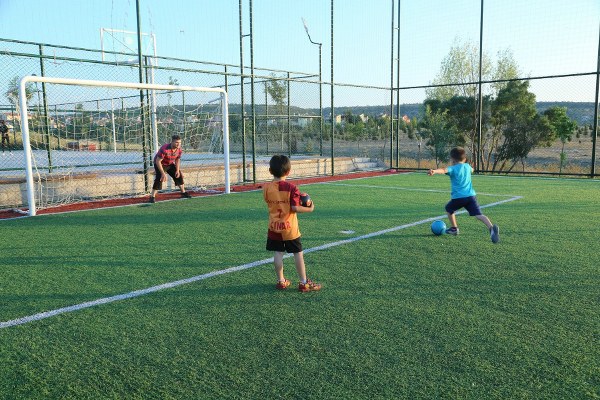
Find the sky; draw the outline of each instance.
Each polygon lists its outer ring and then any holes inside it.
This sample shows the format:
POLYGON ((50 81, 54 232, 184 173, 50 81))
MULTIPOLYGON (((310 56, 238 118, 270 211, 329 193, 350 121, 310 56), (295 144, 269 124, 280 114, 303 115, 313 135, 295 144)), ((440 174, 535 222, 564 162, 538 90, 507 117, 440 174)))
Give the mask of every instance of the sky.
MULTIPOLYGON (((524 77, 594 72, 597 68, 600 12, 600 0, 485 0, 483 30, 485 51, 493 60, 499 50, 511 49, 524 77)), ((155 34, 157 55, 239 65, 239 0, 140 0, 141 31, 155 34)), ((100 28, 136 31, 136 0, 0 0, 0 38, 4 38, 97 49, 101 47, 100 28)), ((313 41, 322 43, 323 81, 330 81, 330 0, 253 0, 254 65, 260 67, 317 74, 319 69, 318 46, 309 43, 302 21, 304 17, 313 41)), ((480 0, 400 0, 400 87, 409 87, 429 84, 433 81, 448 50, 455 43, 479 40, 480 0)), ((334 82, 390 87, 391 8, 393 0, 335 0, 334 29, 334 82)), ((594 101, 595 77, 578 77, 550 80, 532 81, 531 87, 540 101, 594 101)), ((335 88, 336 104, 352 105, 389 103, 389 91, 346 88, 335 88)), ((401 90, 403 103, 421 102, 425 93, 422 89, 401 90)), ((249 0, 242 0, 243 32, 249 34, 249 0)), ((250 39, 244 38, 244 64, 250 66, 250 39)), ((314 96, 309 100, 299 106, 314 106, 314 96)), ((157 83, 165 83, 167 76, 163 74, 157 83)), ((184 85, 186 76, 176 77, 184 85)), ((0 69, 0 80, 10 73, 3 74, 0 69)))

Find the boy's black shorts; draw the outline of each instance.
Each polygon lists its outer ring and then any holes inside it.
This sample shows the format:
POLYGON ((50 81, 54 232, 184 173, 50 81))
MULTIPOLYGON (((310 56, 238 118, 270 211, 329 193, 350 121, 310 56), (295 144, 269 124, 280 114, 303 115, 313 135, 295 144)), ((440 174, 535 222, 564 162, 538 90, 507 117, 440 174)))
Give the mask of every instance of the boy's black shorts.
POLYGON ((285 251, 288 253, 298 253, 303 251, 301 242, 300 237, 293 240, 274 240, 267 237, 266 250, 271 251, 283 252, 285 251))
POLYGON ((454 214, 458 210, 464 207, 468 211, 470 216, 474 216, 483 215, 478 204, 477 200, 475 196, 471 196, 469 197, 453 199, 445 205, 445 210, 450 214, 454 214))

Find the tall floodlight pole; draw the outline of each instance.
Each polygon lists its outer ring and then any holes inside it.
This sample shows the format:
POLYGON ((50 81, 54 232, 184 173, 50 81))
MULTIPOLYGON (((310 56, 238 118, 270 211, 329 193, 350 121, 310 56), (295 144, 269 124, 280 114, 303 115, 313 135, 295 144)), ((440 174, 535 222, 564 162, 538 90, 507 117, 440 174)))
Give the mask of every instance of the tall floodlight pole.
POLYGON ((306 32, 309 39, 310 43, 318 45, 319 51, 319 99, 320 121, 320 156, 324 155, 323 154, 323 130, 324 126, 323 115, 322 92, 322 43, 314 42, 311 37, 305 20, 302 17, 303 24, 306 32))
MULTIPOLYGON (((140 109, 142 128, 142 139, 143 161, 144 188, 147 193, 149 190, 148 171, 149 167, 147 150, 146 135, 145 106, 144 91, 140 88, 140 109)), ((139 83, 144 84, 143 62, 142 57, 142 39, 141 28, 140 5, 140 0, 136 0, 137 30, 138 52, 138 61, 139 83)))

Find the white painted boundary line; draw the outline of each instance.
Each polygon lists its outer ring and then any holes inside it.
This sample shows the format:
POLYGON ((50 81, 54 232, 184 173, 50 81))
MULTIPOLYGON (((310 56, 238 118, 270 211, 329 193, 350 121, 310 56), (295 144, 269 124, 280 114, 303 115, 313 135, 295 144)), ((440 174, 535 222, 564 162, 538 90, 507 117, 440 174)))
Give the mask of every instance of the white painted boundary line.
MULTIPOLYGON (((163 290, 207 279, 212 277, 252 268, 274 262, 273 258, 269 258, 249 263, 188 278, 122 294, 95 300, 23 317, 7 321, 0 322, 0 329, 21 325, 55 316, 122 300, 138 297, 163 290)), ((304 250, 304 253, 310 253, 374 237, 412 227, 430 222, 446 217, 445 215, 425 219, 415 222, 386 229, 355 237, 330 243, 304 250)), ((515 196, 510 198, 482 206, 479 208, 486 208, 521 199, 523 196, 515 196)), ((287 253, 283 258, 288 258, 293 255, 287 253)), ((464 210, 456 213, 461 214, 466 212, 464 210)))
MULTIPOLYGON (((36 217, 52 216, 55 215, 76 213, 92 211, 101 210, 105 210, 121 208, 128 207, 138 207, 151 206, 151 204, 147 202, 140 203, 135 203, 112 206, 100 207, 96 208, 84 209, 65 211, 43 214, 37 214, 36 217)), ((216 196, 220 196, 225 194, 225 192, 219 192, 198 196, 194 196, 190 199, 181 198, 163 199, 159 201, 159 203, 177 201, 187 201, 192 199, 210 197, 216 196)), ((4 221, 22 219, 28 218, 28 215, 24 215, 19 217, 7 218, 0 219, 0 223, 4 221)), ((233 192, 230 194, 236 194, 241 192, 233 192)), ((146 198, 149 196, 145 196, 146 198)))
MULTIPOLYGON (((145 203, 136 203, 113 206, 100 207, 96 208, 74 210, 43 214, 36 215, 39 217, 83 212, 100 210, 104 210, 127 207, 139 207, 149 205, 146 201, 145 203)), ((398 174, 393 174, 389 175, 373 176, 366 177, 343 179, 346 180, 355 180, 386 177, 389 176, 398 176, 398 174)), ((193 196, 192 199, 197 198, 220 196, 225 194, 225 192, 220 192, 216 193, 199 196, 193 196)), ((24 216, 0 219, 0 223, 3 221, 15 220, 20 219, 24 219, 28 217, 28 215, 22 215, 24 216)), ((250 192, 262 191, 261 187, 256 189, 239 192, 232 191, 228 194, 240 194, 250 192)), ((160 203, 167 202, 185 200, 191 200, 189 199, 173 198, 175 199, 166 199, 160 200, 160 203)), ((316 182, 312 183, 308 183, 302 185, 326 184, 329 182, 316 182)), ((412 174, 412 172, 407 172, 405 173, 400 173, 403 175, 412 174)), ((294 183, 293 179, 289 180, 294 183)), ((267 183, 265 181, 261 184, 267 183)))
MULTIPOLYGON (((392 186, 363 185, 352 184, 336 183, 323 182, 322 184, 326 185, 339 186, 344 186, 366 188, 383 189, 400 190, 407 191, 430 192, 449 194, 451 193, 446 190, 429 189, 411 188, 392 186)), ((480 196, 485 196, 508 197, 519 197, 514 195, 501 194, 483 193, 478 192, 477 195, 480 196)))

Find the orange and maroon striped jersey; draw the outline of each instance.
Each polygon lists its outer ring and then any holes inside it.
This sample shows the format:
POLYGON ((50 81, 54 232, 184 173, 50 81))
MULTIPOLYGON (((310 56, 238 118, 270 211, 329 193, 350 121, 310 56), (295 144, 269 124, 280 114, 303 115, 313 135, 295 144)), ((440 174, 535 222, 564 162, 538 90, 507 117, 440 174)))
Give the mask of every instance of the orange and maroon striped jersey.
POLYGON ((290 207, 300 205, 300 192, 297 186, 291 183, 284 181, 274 181, 265 184, 263 190, 264 199, 267 204, 269 213, 269 220, 268 237, 273 240, 294 240, 301 236, 298 223, 297 214, 290 207))
POLYGON ((175 163, 176 160, 181 157, 182 153, 182 149, 180 148, 173 150, 171 148, 171 143, 163 144, 155 156, 162 159, 161 164, 164 166, 168 166, 175 163))

